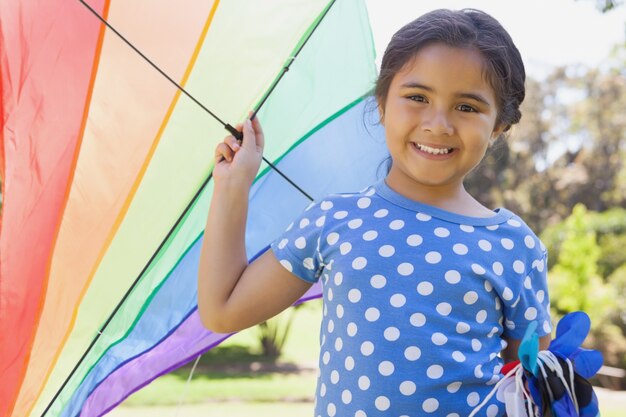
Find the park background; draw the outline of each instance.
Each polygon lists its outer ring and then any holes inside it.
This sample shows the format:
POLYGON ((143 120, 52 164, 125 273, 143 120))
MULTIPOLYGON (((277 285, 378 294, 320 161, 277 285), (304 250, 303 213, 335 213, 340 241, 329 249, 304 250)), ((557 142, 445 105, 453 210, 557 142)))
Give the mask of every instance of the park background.
MULTIPOLYGON (((509 30, 527 65, 527 97, 523 106, 523 119, 507 140, 498 144, 467 182, 468 189, 488 207, 504 206, 520 214, 539 235, 549 249, 549 278, 554 320, 570 311, 585 310, 592 319, 592 332, 585 346, 602 350, 608 365, 616 369, 626 369, 626 166, 626 5, 604 0, 496 1, 433 1, 367 0, 379 62, 390 35, 403 24, 423 13, 438 7, 458 8, 471 7, 484 10, 496 17, 509 30)), ((194 370, 191 364, 162 377, 131 397, 110 415, 120 417, 143 416, 288 416, 311 415, 319 349, 320 300, 314 300, 282 314, 272 321, 237 334, 199 359, 194 370)), ((624 377, 609 377, 595 382, 618 390, 599 389, 604 417, 621 416, 626 405, 626 385, 624 377)))

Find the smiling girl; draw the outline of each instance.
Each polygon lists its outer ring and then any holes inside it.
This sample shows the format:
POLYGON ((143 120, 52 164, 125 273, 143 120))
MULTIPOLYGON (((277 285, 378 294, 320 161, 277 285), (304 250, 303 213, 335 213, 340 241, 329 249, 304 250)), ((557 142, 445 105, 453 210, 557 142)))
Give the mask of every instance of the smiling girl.
MULTIPOLYGON (((467 9, 458 11, 439 10, 426 14, 402 28, 393 36, 383 58, 375 95, 392 163, 387 177, 358 193, 330 195, 312 205, 257 259, 248 265, 244 243, 249 189, 260 165, 264 139, 259 120, 244 122, 242 146, 230 135, 216 148, 215 189, 208 217, 199 271, 198 304, 203 323, 211 330, 224 333, 241 330, 268 319, 293 304, 315 281, 322 280, 324 304, 320 338, 320 371, 316 393, 315 416, 343 417, 436 415, 451 417, 466 416, 483 400, 500 377, 502 363, 517 359, 517 347, 530 322, 539 321, 541 349, 547 348, 551 332, 546 279, 547 253, 539 239, 517 215, 503 208, 492 210, 483 206, 464 189, 463 180, 480 162, 489 146, 521 118, 519 107, 524 97, 524 69, 519 52, 502 26, 492 17, 479 11, 467 9)), ((483 416, 503 416, 505 407, 494 397, 481 411, 483 416)))

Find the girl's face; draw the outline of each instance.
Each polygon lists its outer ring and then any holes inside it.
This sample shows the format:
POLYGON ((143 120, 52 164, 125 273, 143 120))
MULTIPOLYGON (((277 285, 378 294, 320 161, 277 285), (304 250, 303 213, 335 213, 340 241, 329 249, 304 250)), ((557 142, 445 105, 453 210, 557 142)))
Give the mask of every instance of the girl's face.
POLYGON ((472 49, 461 49, 438 43, 423 47, 392 80, 385 103, 380 103, 381 120, 386 130, 387 145, 393 161, 387 182, 398 189, 414 187, 420 184, 426 186, 461 186, 464 178, 482 159, 488 146, 502 131, 495 127, 497 112, 495 93, 483 76, 484 62, 479 52, 472 49))

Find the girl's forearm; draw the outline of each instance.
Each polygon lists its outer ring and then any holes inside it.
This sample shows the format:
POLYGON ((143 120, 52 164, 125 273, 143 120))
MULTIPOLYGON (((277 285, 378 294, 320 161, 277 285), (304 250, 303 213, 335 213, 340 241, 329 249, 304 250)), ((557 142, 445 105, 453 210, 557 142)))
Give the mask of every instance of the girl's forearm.
POLYGON ((220 183, 216 182, 209 211, 200 258, 198 274, 198 306, 201 319, 208 328, 220 327, 218 322, 228 319, 224 315, 224 307, 247 265, 247 256, 245 248, 245 230, 247 217, 249 188, 248 184, 220 183))

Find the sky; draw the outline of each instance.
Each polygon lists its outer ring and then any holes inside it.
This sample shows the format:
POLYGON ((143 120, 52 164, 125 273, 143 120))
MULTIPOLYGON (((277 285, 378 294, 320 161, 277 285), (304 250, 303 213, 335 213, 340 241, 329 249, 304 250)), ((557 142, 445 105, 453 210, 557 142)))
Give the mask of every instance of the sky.
POLYGON ((394 32, 406 23, 433 9, 440 8, 459 9, 468 7, 482 10, 490 14, 498 20, 510 34, 519 49, 526 66, 527 74, 536 79, 542 79, 556 66, 580 63, 592 67, 601 66, 606 60, 612 47, 616 44, 626 42, 626 4, 604 14, 596 9, 595 0, 397 0, 366 0, 377 53, 377 64, 379 65, 386 46, 394 32))

